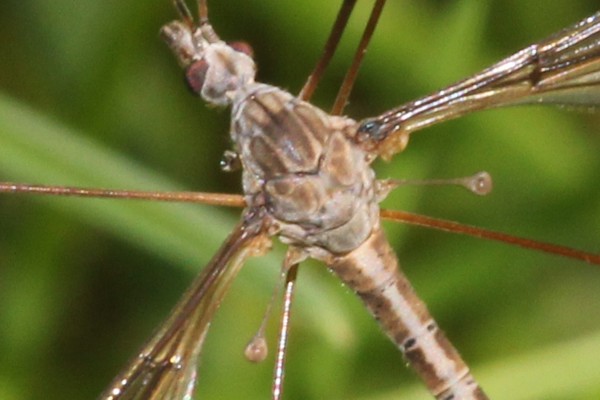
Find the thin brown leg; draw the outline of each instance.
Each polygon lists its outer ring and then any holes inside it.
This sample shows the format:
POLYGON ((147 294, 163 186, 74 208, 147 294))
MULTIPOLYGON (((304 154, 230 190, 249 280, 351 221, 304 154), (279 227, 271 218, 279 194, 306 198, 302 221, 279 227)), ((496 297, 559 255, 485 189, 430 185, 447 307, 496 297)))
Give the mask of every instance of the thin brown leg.
POLYGON ((353 61, 345 76, 333 106, 331 112, 332 115, 340 115, 345 107, 350 94, 353 87, 366 51, 378 22, 380 16, 386 0, 377 0, 374 5, 368 22, 354 56, 353 61))
POLYGON ((23 193, 52 196, 105 198, 139 200, 146 200, 170 202, 181 202, 209 204, 222 206, 237 207, 245 207, 246 204, 243 196, 234 194, 204 193, 202 192, 168 192, 127 190, 77 187, 60 186, 38 185, 27 184, 8 182, 0 182, 0 193, 23 193))
POLYGON ((326 43, 322 54, 298 96, 301 100, 309 100, 312 96, 318 84, 322 77, 325 70, 329 64, 336 50, 349 18, 357 0, 344 0, 326 43))

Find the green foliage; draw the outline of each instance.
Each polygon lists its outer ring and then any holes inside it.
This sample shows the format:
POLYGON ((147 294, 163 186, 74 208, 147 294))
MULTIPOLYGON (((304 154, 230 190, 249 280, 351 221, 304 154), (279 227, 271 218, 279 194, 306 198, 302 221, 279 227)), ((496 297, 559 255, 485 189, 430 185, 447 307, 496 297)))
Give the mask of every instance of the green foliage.
MULTIPOLYGON (((220 172, 218 162, 228 143, 228 112, 208 108, 184 89, 177 65, 156 35, 160 26, 176 16, 168 0, 126 2, 11 0, 0 3, 0 179, 20 182, 141 189, 239 192, 239 175, 220 172)), ((120 201, 1 195, 0 208, 0 399, 93 399, 161 321, 201 265, 208 261, 240 213, 212 207, 120 201)), ((585 264, 482 241, 386 223, 405 270, 439 322, 459 348, 490 395, 496 399, 594 399, 600 392, 600 269, 585 264)), ((495 190, 489 197, 478 198, 454 188, 405 188, 393 193, 384 205, 599 252, 600 202, 598 179, 600 142, 598 114, 532 107, 485 112, 415 134, 408 149, 391 163, 377 165, 380 177, 435 178, 467 175, 485 169, 495 178, 495 190)), ((371 116, 460 79, 595 11, 596 3, 590 0, 540 2, 456 0, 443 2, 403 0, 388 3, 347 111, 355 118, 371 116)), ((287 374, 286 398, 424 399, 428 396, 352 294, 318 265, 311 264, 301 270, 287 374)), ((262 80, 297 92, 318 55, 338 6, 337 2, 230 0, 210 3, 213 23, 224 39, 245 39, 254 46, 262 80)), ((270 390, 271 364, 250 365, 242 358, 243 347, 257 327, 276 278, 282 253, 280 248, 272 256, 252 262, 242 273, 211 329, 202 363, 198 392, 201 398, 266 398, 270 390)), ((361 2, 332 67, 314 101, 326 109, 358 39, 371 2, 361 2)), ((275 320, 269 342, 274 344, 275 320)))

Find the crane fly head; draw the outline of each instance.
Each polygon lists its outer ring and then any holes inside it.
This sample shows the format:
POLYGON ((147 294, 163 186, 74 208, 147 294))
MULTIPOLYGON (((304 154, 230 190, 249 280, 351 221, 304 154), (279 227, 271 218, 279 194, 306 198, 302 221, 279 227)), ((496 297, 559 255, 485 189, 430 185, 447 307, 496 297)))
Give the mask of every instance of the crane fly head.
POLYGON ((228 44, 219 39, 209 24, 204 24, 198 27, 190 25, 184 21, 172 21, 161 28, 161 36, 173 52, 179 64, 185 71, 186 82, 194 93, 202 96, 208 103, 221 106, 229 105, 237 92, 246 85, 254 81, 256 70, 255 64, 252 58, 252 51, 249 45, 240 43, 228 44))

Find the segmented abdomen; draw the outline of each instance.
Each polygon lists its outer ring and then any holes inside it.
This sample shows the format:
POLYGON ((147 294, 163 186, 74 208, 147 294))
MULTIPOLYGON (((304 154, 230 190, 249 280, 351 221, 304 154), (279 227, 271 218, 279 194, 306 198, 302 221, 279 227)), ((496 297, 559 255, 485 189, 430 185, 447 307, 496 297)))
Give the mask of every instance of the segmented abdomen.
POLYGON ((392 341, 397 345, 411 365, 437 399, 450 400, 482 400, 487 398, 470 373, 468 367, 437 325, 424 304, 416 294, 410 283, 399 267, 396 256, 380 228, 376 227, 368 239, 359 247, 346 255, 329 259, 328 265, 340 278, 344 282, 355 291, 392 341))

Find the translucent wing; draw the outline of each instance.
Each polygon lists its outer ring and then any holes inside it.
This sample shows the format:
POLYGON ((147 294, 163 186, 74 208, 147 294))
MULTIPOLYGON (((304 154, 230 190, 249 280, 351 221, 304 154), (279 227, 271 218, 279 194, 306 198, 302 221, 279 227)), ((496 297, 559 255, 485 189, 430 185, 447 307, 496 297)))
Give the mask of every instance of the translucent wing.
POLYGON ((144 346, 140 352, 121 372, 99 398, 103 400, 121 400, 190 399, 194 389, 199 354, 212 317, 233 280, 248 257, 264 249, 266 237, 262 229, 262 224, 243 222, 236 227, 210 262, 203 270, 183 296, 168 318, 148 343, 144 346))
POLYGON ((474 111, 516 104, 555 104, 581 106, 600 106, 600 11, 574 25, 524 49, 475 75, 430 95, 408 103, 362 122, 358 134, 358 140, 363 142, 368 149, 388 158, 405 147, 410 133, 442 121, 452 119, 474 111))

